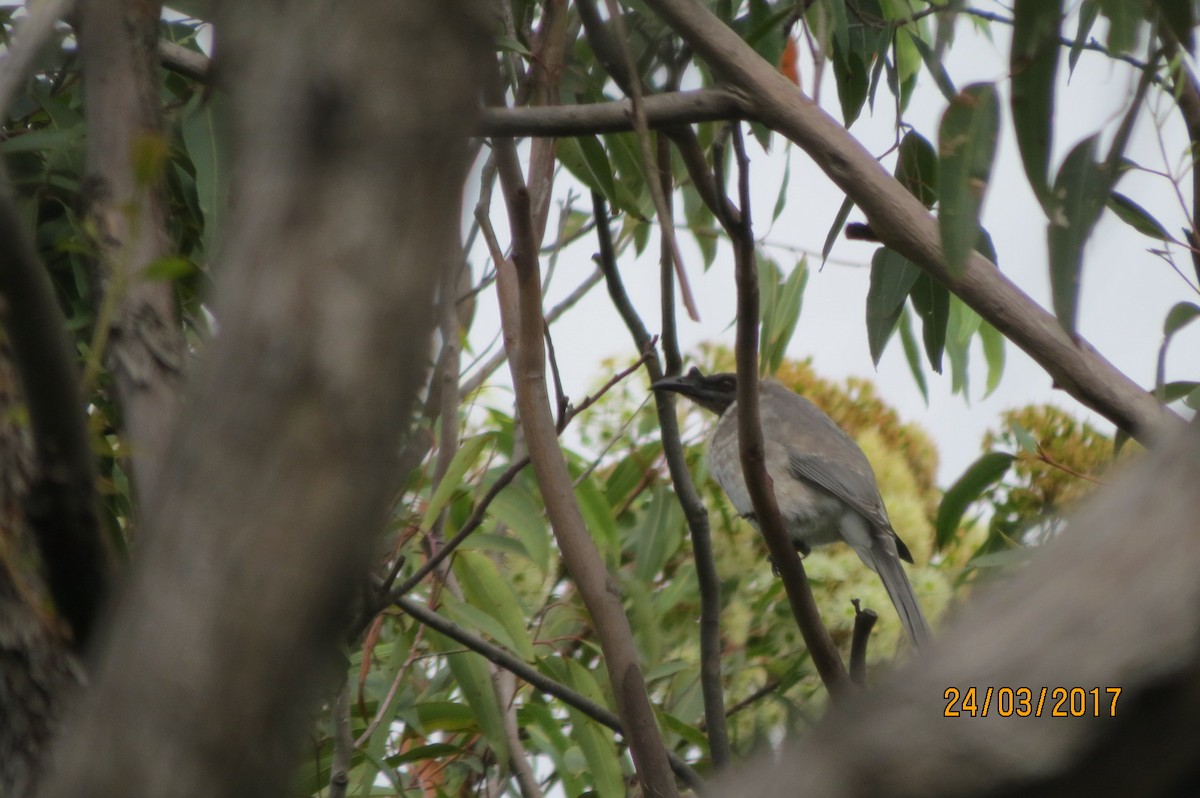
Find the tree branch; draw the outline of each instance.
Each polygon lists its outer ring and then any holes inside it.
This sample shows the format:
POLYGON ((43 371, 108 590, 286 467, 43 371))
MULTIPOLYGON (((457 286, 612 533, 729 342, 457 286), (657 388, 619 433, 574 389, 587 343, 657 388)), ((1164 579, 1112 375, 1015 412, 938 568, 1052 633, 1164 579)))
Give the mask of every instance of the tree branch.
MULTIPOLYGON (((687 468, 672 393, 654 392, 664 454, 674 489, 685 515, 691 537, 701 603, 700 626, 700 677, 705 709, 706 730, 714 769, 723 769, 732 759, 727 732, 721 669, 721 650, 720 627, 721 591, 712 544, 708 512, 687 468)), ((610 232, 607 206, 601 194, 593 193, 592 198, 599 250, 598 260, 605 277, 610 298, 633 338, 636 347, 643 351, 652 351, 653 340, 629 298, 618 271, 610 232)), ((646 367, 652 383, 661 380, 665 375, 656 356, 646 359, 646 367)), ((667 290, 673 271, 668 261, 661 266, 667 290)))
POLYGON ((301 0, 283 5, 224 4, 217 26, 234 85, 236 164, 244 202, 226 241, 214 306, 222 323, 190 392, 190 412, 171 441, 158 490, 145 502, 137 558, 77 715, 58 741, 41 795, 47 797, 268 796, 284 793, 316 700, 346 666, 339 651, 354 588, 362 583, 395 486, 396 445, 425 377, 438 269, 458 225, 476 88, 483 82, 490 36, 468 1, 433 4, 364 0, 338 10, 334 26, 325 0, 301 0), (425 68, 436 61, 439 79, 430 82, 425 68))
MULTIPOLYGON (((525 136, 556 137, 634 131, 631 99, 603 103, 515 108, 485 107, 476 128, 481 135, 518 137, 525 136)), ((720 88, 685 91, 667 94, 648 94, 642 100, 647 126, 658 129, 704 122, 749 118, 744 105, 735 93, 720 88)))
POLYGON ((759 405, 758 342, 760 312, 757 265, 751 218, 748 164, 739 126, 734 125, 733 137, 738 167, 740 224, 726 226, 734 245, 737 292, 737 323, 735 347, 738 381, 737 409, 739 451, 742 470, 758 523, 785 588, 790 607, 817 671, 832 697, 838 701, 850 688, 845 667, 828 631, 823 624, 802 563, 789 537, 777 501, 772 480, 766 469, 759 405))
POLYGON ((865 214, 883 243, 921 266, 1027 353, 1051 375, 1057 385, 1140 440, 1154 440, 1179 429, 1180 419, 1156 403, 1152 395, 1124 375, 1082 339, 1072 340, 1055 319, 977 252, 973 254, 960 276, 949 272, 943 257, 937 223, 920 202, 906 191, 845 128, 813 103, 696 0, 647 0, 647 5, 684 38, 728 85, 747 99, 753 116, 798 144, 865 214))
POLYGON ((538 249, 530 216, 529 195, 523 181, 513 139, 496 138, 494 145, 512 233, 512 260, 497 263, 497 283, 506 348, 515 348, 516 355, 509 360, 519 411, 544 504, 565 563, 575 582, 597 632, 619 713, 629 734, 630 749, 643 791, 648 796, 673 796, 678 793, 667 763, 666 752, 646 691, 629 624, 620 600, 620 593, 607 571, 582 518, 557 438, 546 386, 538 249))
POLYGON ((103 352, 113 373, 137 489, 143 502, 152 496, 176 413, 177 395, 182 386, 184 339, 177 320, 173 286, 170 282, 144 280, 143 270, 168 251, 170 244, 160 183, 168 146, 162 130, 156 67, 156 48, 161 2, 87 1, 81 7, 79 33, 88 123, 87 176, 82 192, 87 216, 95 227, 102 300, 88 374, 93 374, 103 352))
MULTIPOLYGON (((626 737, 620 718, 614 713, 568 687, 548 677, 513 654, 473 633, 458 626, 418 602, 403 596, 396 596, 395 603, 405 612, 422 624, 431 628, 509 671, 538 690, 559 700, 599 723, 626 737)), ((684 782, 697 791, 703 787, 703 782, 695 771, 680 758, 668 752, 668 758, 672 769, 684 782)))
POLYGON ((25 512, 43 561, 47 582, 58 611, 70 626, 75 648, 82 649, 90 640, 111 588, 112 554, 100 526, 96 503, 96 472, 79 384, 79 376, 63 316, 47 273, 36 254, 30 234, 24 227, 5 174, 0 189, 0 315, 12 349, 13 360, 20 378, 32 428, 37 464, 25 512))

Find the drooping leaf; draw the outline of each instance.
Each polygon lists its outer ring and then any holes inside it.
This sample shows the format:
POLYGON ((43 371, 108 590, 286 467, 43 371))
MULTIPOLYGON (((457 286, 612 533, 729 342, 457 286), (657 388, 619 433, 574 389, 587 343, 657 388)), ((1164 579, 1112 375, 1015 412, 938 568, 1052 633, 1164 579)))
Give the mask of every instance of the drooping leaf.
POLYGON ((1008 470, 1015 458, 1010 454, 1002 452, 990 452, 983 455, 972 464, 945 493, 939 507, 936 524, 935 545, 936 550, 942 550, 951 542, 969 505, 978 500, 986 489, 1000 480, 1008 470))
POLYGON ((869 287, 866 303, 866 321, 869 347, 873 361, 877 367, 887 342, 894 331, 909 294, 921 273, 921 269, 899 253, 885 247, 881 247, 873 254, 869 287))
POLYGON ((1186 52, 1192 52, 1194 45, 1194 39, 1193 30, 1196 24, 1195 13, 1195 5, 1193 0, 1154 0, 1162 19, 1167 25, 1178 40, 1186 52))
POLYGON ((217 90, 204 97, 197 97, 192 106, 185 114, 180 128, 184 144, 195 172, 196 194, 203 217, 202 242, 209 261, 213 260, 221 243, 229 209, 229 192, 232 156, 231 128, 233 113, 231 100, 225 92, 217 90))
POLYGON ((854 206, 854 203, 848 195, 843 201, 828 232, 822 248, 822 267, 823 267, 841 230, 854 206))
POLYGON ((1083 0, 1080 9, 1077 30, 1071 46, 1068 60, 1070 73, 1072 73, 1087 41, 1092 27, 1099 13, 1099 0, 1083 0))
POLYGON ((1045 204, 1048 187, 1048 174, 1053 128, 1056 77, 1059 47, 1059 29, 1062 15, 1061 0, 1016 0, 1014 7, 1014 23, 1010 59, 1011 81, 1011 108, 1018 147, 1027 176, 1036 196, 1045 204))
POLYGON ((798 321, 802 306, 803 295, 808 273, 806 259, 800 259, 786 279, 782 279, 778 267, 772 262, 764 258, 759 262, 767 265, 760 281, 764 288, 762 314, 760 357, 760 373, 771 374, 778 370, 782 362, 798 321))
POLYGON ((945 347, 950 308, 949 290, 922 271, 915 282, 910 294, 915 310, 922 320, 922 335, 925 349, 930 365, 936 373, 942 373, 942 358, 945 347))
POLYGON ((895 176, 902 185, 928 208, 932 207, 938 200, 938 160, 936 151, 930 142, 914 130, 909 130, 902 139, 898 149, 898 156, 895 168, 895 176))
POLYGON ((434 648, 445 655, 450 670, 470 709, 470 715, 498 757, 503 757, 502 761, 507 761, 508 747, 499 701, 485 660, 475 653, 463 650, 459 644, 430 630, 426 633, 434 648))
POLYGON ((999 114, 998 100, 994 86, 982 83, 969 86, 956 96, 943 116, 939 130, 939 226, 946 263, 952 273, 961 274, 967 260, 979 237, 979 215, 988 186, 998 136, 999 114))
POLYGON ((921 361, 920 352, 912 326, 912 318, 906 306, 902 311, 898 326, 900 331, 902 345, 906 360, 915 381, 926 403, 928 403, 928 388, 921 361))
POLYGON ((992 325, 985 321, 980 324, 979 333, 988 369, 985 398, 993 393, 999 385, 1004 370, 1006 354, 1005 349, 1007 340, 992 325))
POLYGON ((487 432, 464 440, 453 457, 444 477, 431 497, 422 521, 422 529, 430 529, 434 521, 453 495, 463 488, 462 481, 466 473, 477 460, 487 444, 493 441, 493 435, 487 432))
POLYGON ((1200 316, 1200 307, 1193 303, 1184 301, 1176 304, 1170 309, 1164 321, 1163 332, 1165 337, 1173 336, 1200 316))
POLYGON ((1060 323, 1069 334, 1075 334, 1079 289, 1085 244, 1104 205, 1107 182, 1094 158, 1097 137, 1091 136, 1075 146, 1061 165, 1055 183, 1051 202, 1048 235, 1053 306, 1060 323))
POLYGON ((462 587, 465 599, 476 607, 482 609, 498 621, 507 633, 507 645, 519 656, 530 663, 535 657, 531 638, 525 622, 525 613, 520 604, 510 582, 501 576, 495 563, 488 556, 476 551, 460 550, 454 560, 453 569, 462 587))
POLYGON ((918 37, 911 37, 911 41, 916 48, 939 89, 950 103, 954 103, 958 94, 953 82, 941 61, 935 54, 928 44, 918 37))

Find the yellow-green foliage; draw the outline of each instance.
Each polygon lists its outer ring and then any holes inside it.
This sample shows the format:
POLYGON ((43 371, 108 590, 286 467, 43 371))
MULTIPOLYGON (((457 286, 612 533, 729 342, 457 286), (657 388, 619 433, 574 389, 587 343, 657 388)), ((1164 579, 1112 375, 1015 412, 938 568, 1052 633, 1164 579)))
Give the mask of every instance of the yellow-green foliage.
POLYGON ((1025 517, 1063 510, 1096 488, 1096 483, 1079 476, 1098 478, 1112 462, 1113 443, 1110 437, 1052 405, 1045 404, 1030 406, 1002 413, 1004 433, 989 432, 984 439, 984 449, 1007 448, 1018 450, 1019 445, 1011 431, 1015 424, 1027 431, 1042 449, 1044 458, 1033 452, 1019 450, 1005 504, 1013 512, 1025 517))

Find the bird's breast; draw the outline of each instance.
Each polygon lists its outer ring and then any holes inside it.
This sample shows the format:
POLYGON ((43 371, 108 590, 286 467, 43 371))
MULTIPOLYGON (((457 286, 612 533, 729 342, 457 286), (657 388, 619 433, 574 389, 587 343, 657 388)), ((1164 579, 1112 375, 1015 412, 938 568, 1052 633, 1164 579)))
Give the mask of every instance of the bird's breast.
MULTIPOLYGON (((848 508, 837 498, 814 488, 794 477, 790 472, 788 450, 781 431, 763 424, 765 466, 772 479, 776 499, 792 540, 808 547, 816 547, 841 540, 840 523, 848 508)), ((738 442, 736 405, 721 416, 712 438, 708 455, 710 471, 740 516, 753 516, 754 510, 742 471, 738 442)))

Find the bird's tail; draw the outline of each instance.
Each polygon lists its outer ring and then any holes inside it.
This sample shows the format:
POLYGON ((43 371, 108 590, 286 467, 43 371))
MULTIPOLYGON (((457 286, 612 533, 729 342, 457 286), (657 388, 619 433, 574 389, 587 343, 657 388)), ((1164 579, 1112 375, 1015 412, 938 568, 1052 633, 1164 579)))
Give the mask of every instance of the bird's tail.
POLYGON ((867 550, 858 549, 858 553, 868 566, 877 572, 898 614, 910 642, 917 649, 928 642, 931 636, 930 630, 901 562, 895 553, 884 551, 877 545, 867 550))

